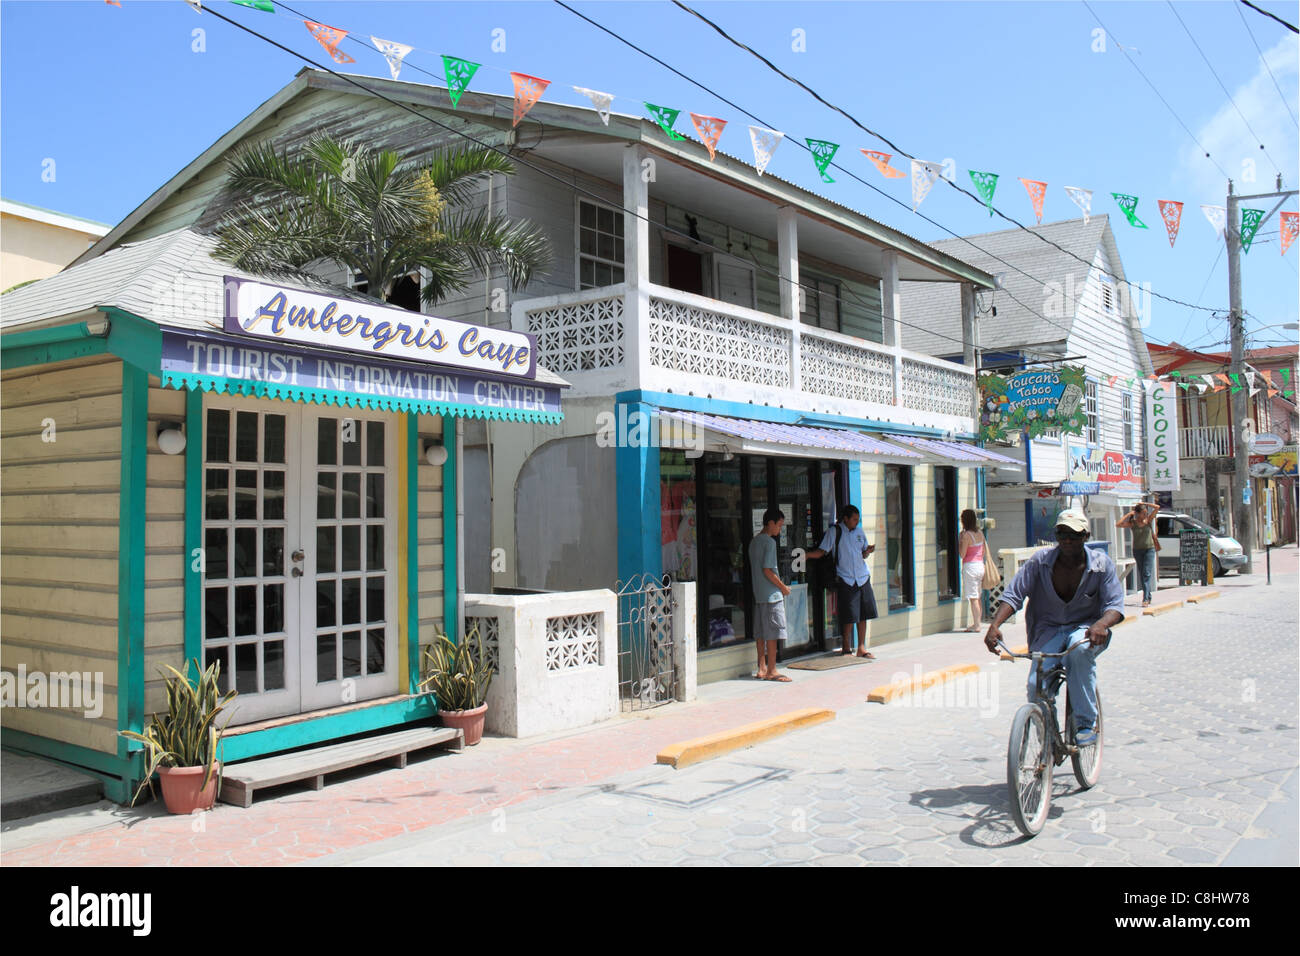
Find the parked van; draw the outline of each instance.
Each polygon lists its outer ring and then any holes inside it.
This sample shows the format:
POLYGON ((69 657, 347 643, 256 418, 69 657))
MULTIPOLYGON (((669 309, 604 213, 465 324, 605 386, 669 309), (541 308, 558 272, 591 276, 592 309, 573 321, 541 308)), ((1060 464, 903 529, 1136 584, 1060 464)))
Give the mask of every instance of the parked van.
POLYGON ((1246 560, 1242 546, 1233 538, 1187 514, 1162 511, 1157 514, 1156 533, 1160 548, 1158 555, 1158 571, 1165 576, 1177 576, 1179 567, 1180 555, 1180 535, 1183 530, 1192 530, 1204 532, 1210 535, 1208 547, 1212 560, 1213 573, 1217 577, 1244 564, 1246 560))

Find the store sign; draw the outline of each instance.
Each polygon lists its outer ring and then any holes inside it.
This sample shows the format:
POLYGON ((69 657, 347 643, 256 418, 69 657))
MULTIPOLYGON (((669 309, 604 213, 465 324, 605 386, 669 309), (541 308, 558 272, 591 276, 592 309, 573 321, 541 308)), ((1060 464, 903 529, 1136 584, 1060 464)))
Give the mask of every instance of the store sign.
POLYGON ((426 315, 396 307, 365 303, 225 276, 225 328, 227 332, 292 343, 358 352, 376 357, 434 363, 440 365, 529 379, 536 376, 536 346, 532 335, 426 315))
POLYGON ((1146 441, 1151 491, 1172 491, 1180 488, 1177 428, 1177 405, 1174 386, 1170 381, 1143 382, 1146 392, 1146 441))
POLYGON ((1261 473, 1256 476, 1273 477, 1295 477, 1297 473, 1297 445, 1284 446, 1281 450, 1265 455, 1250 455, 1249 462, 1252 474, 1254 475, 1256 466, 1261 466, 1261 473))
POLYGON ((1071 446, 1068 451, 1069 459, 1069 476, 1060 486, 1060 493, 1070 495, 1107 493, 1141 495, 1144 461, 1141 456, 1131 453, 1101 449, 1071 446))
POLYGON ((1253 436, 1249 441, 1249 451, 1253 454, 1266 455, 1283 450, 1284 442, 1278 435, 1271 433, 1263 433, 1253 436))
POLYGON ((1007 377, 994 374, 979 377, 981 407, 980 438, 986 441, 1006 440, 1023 432, 1031 439, 1053 431, 1077 435, 1082 434, 1087 420, 1083 405, 1086 373, 1082 367, 1066 366, 1059 368, 1019 372, 1007 377))
POLYGON ((161 371, 181 376, 261 384, 278 389, 306 392, 323 391, 398 402, 461 406, 508 412, 552 414, 560 413, 560 391, 558 386, 493 378, 422 364, 384 361, 290 347, 267 347, 259 343, 213 335, 186 333, 163 329, 161 371))

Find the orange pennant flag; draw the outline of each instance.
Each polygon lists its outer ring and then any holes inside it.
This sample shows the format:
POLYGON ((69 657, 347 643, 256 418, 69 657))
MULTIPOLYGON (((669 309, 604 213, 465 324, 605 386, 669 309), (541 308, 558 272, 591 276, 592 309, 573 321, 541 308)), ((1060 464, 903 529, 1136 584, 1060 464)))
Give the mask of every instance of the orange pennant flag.
POLYGON ((1285 256, 1289 247, 1300 233, 1300 213, 1292 211, 1279 213, 1280 223, 1281 255, 1285 256))
POLYGON ((904 172, 890 166, 889 163, 893 154, 863 149, 861 151, 875 166, 886 178, 900 178, 906 175, 904 172))
POLYGON ((347 31, 340 30, 314 21, 304 20, 305 25, 311 33, 321 44, 335 62, 341 64, 355 63, 355 59, 338 49, 338 45, 347 35, 347 31))
POLYGON ((1179 230, 1182 210, 1185 203, 1179 201, 1163 200, 1158 200, 1158 206, 1163 220, 1165 224, 1171 248, 1173 247, 1179 230))
POLYGON ((517 72, 510 72, 514 85, 514 109, 513 124, 515 127, 536 103, 550 84, 550 81, 517 72))
POLYGON ((1222 383, 1222 387, 1232 387, 1232 380, 1224 373, 1214 373, 1214 378, 1218 379, 1222 383))
POLYGON ((709 152, 710 160, 714 161, 716 145, 728 121, 715 117, 710 117, 690 112, 692 122, 709 152))
POLYGON ((1047 184, 1046 182, 1030 180, 1022 177, 1020 180, 1028 192, 1036 217, 1037 222, 1041 224, 1043 212, 1043 206, 1047 184))

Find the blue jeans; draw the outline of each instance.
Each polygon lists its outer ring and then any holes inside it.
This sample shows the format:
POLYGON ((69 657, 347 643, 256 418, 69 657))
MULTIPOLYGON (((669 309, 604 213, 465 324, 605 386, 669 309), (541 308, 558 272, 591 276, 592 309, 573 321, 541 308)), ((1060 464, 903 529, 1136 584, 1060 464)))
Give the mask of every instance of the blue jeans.
POLYGON ((1152 592, 1157 585, 1156 567, 1157 553, 1155 549, 1134 549, 1133 554, 1136 561, 1136 567, 1140 584, 1143 591, 1144 601, 1149 602, 1152 597, 1152 592))
MULTIPOLYGON (((1087 628, 1066 625, 1060 628, 1041 646, 1032 649, 1048 653, 1059 653, 1069 646, 1071 651, 1064 659, 1069 698, 1075 719, 1076 729, 1093 728, 1096 718, 1096 657, 1109 645, 1109 640, 1104 644, 1095 646, 1088 643, 1086 635, 1087 628)), ((1036 700, 1037 668, 1031 665, 1026 697, 1031 703, 1036 700)), ((1061 659, 1045 659, 1042 664, 1045 672, 1055 666, 1061 659)))

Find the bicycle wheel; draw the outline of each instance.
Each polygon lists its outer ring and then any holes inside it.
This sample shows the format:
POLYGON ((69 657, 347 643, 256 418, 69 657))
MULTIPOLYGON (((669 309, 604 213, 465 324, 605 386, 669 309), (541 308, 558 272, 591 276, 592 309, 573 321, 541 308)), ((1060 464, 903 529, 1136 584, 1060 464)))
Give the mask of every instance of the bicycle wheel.
MULTIPOLYGON (((1099 778, 1104 745, 1104 731, 1102 701, 1098 690, 1097 697, 1097 715, 1094 729, 1097 735, 1096 743, 1087 747, 1078 748, 1071 757, 1074 774, 1081 788, 1086 790, 1094 786, 1099 778)), ((1067 694, 1067 726, 1071 744, 1075 744, 1075 731, 1071 706, 1067 694)))
POLYGON ((1045 720, 1039 705, 1025 704, 1015 714, 1009 741, 1007 771, 1008 786, 1012 815, 1018 829, 1028 838, 1041 831, 1047 817, 1050 805, 1053 768, 1045 720))

